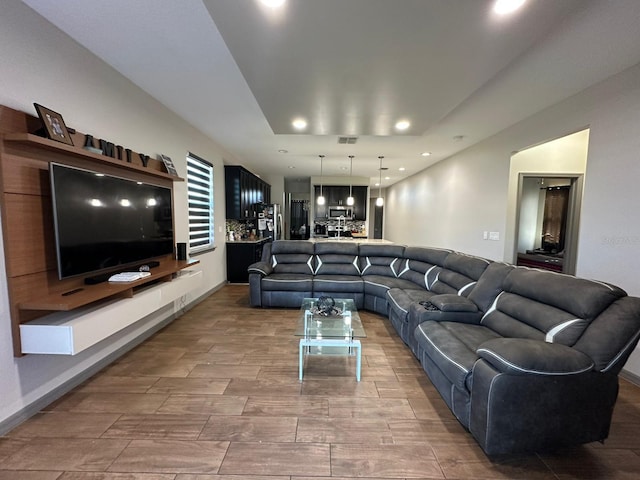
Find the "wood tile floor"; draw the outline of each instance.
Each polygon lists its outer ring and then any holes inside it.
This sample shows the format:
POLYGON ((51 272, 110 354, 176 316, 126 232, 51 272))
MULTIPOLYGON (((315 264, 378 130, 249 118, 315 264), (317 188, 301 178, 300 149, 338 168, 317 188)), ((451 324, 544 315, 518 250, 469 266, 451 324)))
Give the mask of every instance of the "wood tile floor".
POLYGON ((248 308, 248 286, 226 286, 141 345, 68 394, 0 439, 0 480, 290 480, 419 478, 424 479, 640 479, 640 388, 623 380, 610 437, 606 443, 581 446, 549 455, 518 455, 489 459, 453 417, 408 349, 403 345, 386 319, 373 313, 360 312, 368 336, 363 341, 362 382, 355 382, 355 359, 308 357, 302 384, 297 379, 298 338, 294 336, 296 310, 248 308))

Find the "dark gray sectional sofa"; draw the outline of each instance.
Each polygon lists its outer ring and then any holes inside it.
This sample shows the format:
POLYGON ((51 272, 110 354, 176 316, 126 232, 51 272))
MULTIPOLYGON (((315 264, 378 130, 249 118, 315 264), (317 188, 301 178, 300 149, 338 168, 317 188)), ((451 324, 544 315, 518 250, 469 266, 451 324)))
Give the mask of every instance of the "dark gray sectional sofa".
POLYGON ((427 375, 460 423, 467 428, 488 455, 529 451, 544 451, 562 446, 606 440, 618 391, 618 374, 640 339, 640 298, 628 296, 622 289, 605 283, 567 275, 510 265, 443 249, 382 244, 362 244, 343 242, 276 241, 264 247, 262 261, 249 267, 250 299, 251 306, 299 308, 303 298, 325 295, 341 298, 353 298, 357 306, 387 316, 400 336, 421 363, 427 375))

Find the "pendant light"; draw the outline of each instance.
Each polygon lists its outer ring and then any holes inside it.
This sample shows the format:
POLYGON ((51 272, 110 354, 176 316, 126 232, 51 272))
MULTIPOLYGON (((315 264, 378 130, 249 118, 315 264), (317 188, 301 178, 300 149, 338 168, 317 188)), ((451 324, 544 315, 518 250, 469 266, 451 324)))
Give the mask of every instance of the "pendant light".
POLYGON ((317 198, 317 204, 320 205, 324 205, 325 203, 325 198, 323 195, 323 159, 326 155, 319 155, 320 159, 320 194, 317 198))
POLYGON ((382 164, 382 160, 385 156, 379 156, 380 163, 379 170, 379 194, 377 199, 376 200, 376 206, 380 207, 384 205, 384 200, 381 194, 381 182, 382 164))
POLYGON ((355 202, 354 203, 354 198, 352 194, 352 172, 353 160, 354 156, 350 154, 349 159, 350 157, 350 188, 349 195, 346 201, 346 202, 348 206, 353 206, 355 202))

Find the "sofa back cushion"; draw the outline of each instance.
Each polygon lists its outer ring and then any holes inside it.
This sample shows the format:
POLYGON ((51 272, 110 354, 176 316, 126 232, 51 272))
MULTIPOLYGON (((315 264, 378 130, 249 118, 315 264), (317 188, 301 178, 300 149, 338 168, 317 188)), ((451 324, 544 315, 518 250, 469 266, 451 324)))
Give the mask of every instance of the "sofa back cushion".
POLYGON ((313 274, 315 268, 314 255, 314 245, 312 242, 289 240, 274 241, 271 247, 271 256, 270 260, 274 273, 284 273, 313 274))
POLYGON ((363 276, 370 275, 377 275, 391 277, 396 277, 398 274, 398 267, 402 264, 405 247, 401 245, 388 245, 360 244, 359 249, 360 271, 363 276))
POLYGON ((622 289, 604 283, 552 272, 518 267, 512 270, 506 277, 503 284, 503 289, 482 319, 482 324, 490 328, 505 337, 530 338, 573 346, 595 318, 618 299, 627 295, 622 289))
POLYGON ((468 296, 485 270, 491 262, 486 259, 458 253, 450 253, 446 258, 443 267, 438 273, 436 279, 432 284, 430 289, 437 294, 456 294, 462 296, 468 296))
POLYGON ((358 245, 354 243, 340 242, 323 242, 315 244, 315 262, 316 266, 315 274, 320 275, 354 275, 359 276, 360 272, 358 264, 358 245))
POLYGON ((404 259, 401 265, 398 277, 408 280, 428 290, 430 290, 443 266, 447 257, 451 252, 450 250, 422 247, 405 247, 404 259))
POLYGON ((500 262, 492 262, 484 271, 467 297, 475 303, 480 311, 487 312, 496 298, 503 290, 503 284, 506 277, 516 266, 500 262))
POLYGON ((589 356, 595 361, 596 370, 618 374, 635 348, 640 338, 640 298, 636 297, 626 296, 617 300, 593 321, 590 326, 573 347, 589 356))

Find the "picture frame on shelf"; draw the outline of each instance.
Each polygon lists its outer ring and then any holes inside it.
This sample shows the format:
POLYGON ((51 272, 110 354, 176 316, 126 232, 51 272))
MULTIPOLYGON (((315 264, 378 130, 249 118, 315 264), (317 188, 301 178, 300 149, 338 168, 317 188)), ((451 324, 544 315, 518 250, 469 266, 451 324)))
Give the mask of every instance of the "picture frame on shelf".
POLYGON ((179 176, 174 164, 173 163, 170 157, 167 156, 162 154, 159 154, 160 159, 163 162, 168 173, 173 176, 179 176))
POLYGON ((47 138, 73 146, 73 141, 61 115, 48 108, 34 102, 34 106, 38 115, 42 122, 47 138))

